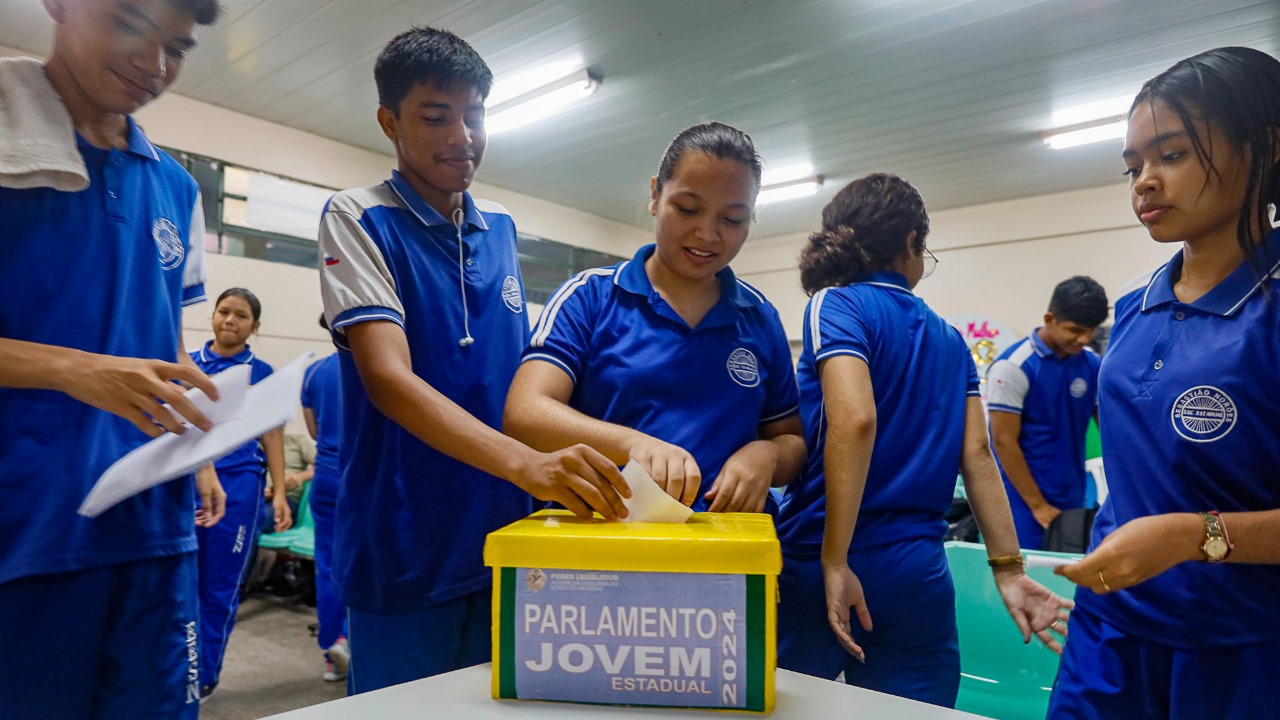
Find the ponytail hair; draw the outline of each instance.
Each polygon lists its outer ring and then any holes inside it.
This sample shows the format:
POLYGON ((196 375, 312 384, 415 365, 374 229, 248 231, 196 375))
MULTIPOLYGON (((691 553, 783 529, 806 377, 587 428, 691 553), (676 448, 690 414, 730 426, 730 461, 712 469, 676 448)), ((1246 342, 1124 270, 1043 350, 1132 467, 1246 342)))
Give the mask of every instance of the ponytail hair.
POLYGON ((824 288, 848 285, 862 275, 890 267, 908 250, 907 239, 914 231, 913 249, 923 252, 930 225, 922 197, 911 184, 895 175, 879 173, 852 182, 839 191, 823 210, 822 229, 810 235, 800 257, 799 265, 802 287, 809 296, 824 288))

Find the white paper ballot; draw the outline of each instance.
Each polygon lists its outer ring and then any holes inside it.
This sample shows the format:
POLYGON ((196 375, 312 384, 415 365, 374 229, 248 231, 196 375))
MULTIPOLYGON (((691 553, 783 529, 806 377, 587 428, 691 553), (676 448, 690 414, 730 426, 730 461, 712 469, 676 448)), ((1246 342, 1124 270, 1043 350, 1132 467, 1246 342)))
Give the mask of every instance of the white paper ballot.
POLYGON ((101 476, 79 508, 80 515, 95 517, 121 501, 153 486, 190 473, 206 463, 225 456, 238 447, 291 420, 298 405, 305 370, 314 356, 314 352, 307 352, 256 385, 248 386, 250 368, 246 365, 229 369, 211 378, 219 390, 220 398, 217 402, 210 401, 201 390, 193 389, 186 393, 214 424, 211 430, 204 432, 190 425, 183 435, 167 433, 137 448, 117 461, 101 476))
POLYGON ((680 523, 686 522, 693 513, 691 509, 668 495, 635 460, 630 460, 621 473, 627 481, 632 493, 631 498, 622 498, 629 513, 626 518, 622 518, 622 522, 647 522, 680 523))
POLYGON ((1049 568, 1055 568, 1070 565, 1079 562, 1080 558, 1076 557, 1063 557, 1030 555, 1025 556, 1025 567, 1030 568, 1038 567, 1049 568))

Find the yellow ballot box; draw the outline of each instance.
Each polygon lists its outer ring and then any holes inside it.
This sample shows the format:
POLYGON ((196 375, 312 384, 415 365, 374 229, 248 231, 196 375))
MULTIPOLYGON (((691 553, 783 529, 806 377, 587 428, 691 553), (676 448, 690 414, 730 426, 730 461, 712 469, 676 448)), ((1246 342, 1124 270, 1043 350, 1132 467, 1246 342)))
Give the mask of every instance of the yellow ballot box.
POLYGON ((563 510, 544 510, 488 535, 484 562, 494 568, 492 693, 495 698, 530 699, 606 704, 772 711, 775 700, 777 576, 781 568, 781 552, 771 517, 765 514, 699 513, 683 524, 610 522, 580 519, 563 510))

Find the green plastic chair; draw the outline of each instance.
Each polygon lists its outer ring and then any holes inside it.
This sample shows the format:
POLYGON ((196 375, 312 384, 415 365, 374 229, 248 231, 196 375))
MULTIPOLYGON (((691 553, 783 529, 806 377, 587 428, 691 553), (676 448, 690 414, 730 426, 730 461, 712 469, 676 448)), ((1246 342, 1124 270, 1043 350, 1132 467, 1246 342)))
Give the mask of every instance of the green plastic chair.
MULTIPOLYGON (((984 544, 947 542, 946 552, 957 594, 957 612, 962 674, 956 709, 1001 720, 1041 720, 1045 717, 1050 693, 1058 668, 1059 658, 1033 637, 1031 645, 1024 645, 1016 627, 1010 618, 993 580, 984 544)), ((1028 575, 1058 594, 1071 599, 1074 595, 1075 585, 1045 568, 1030 568, 1028 575)), ((1081 555, 1023 550, 1026 555, 1077 558, 1081 555)))
POLYGON ((1101 444, 1099 430, 1096 420, 1090 419, 1087 429, 1085 439, 1086 448, 1085 453, 1086 460, 1102 457, 1101 444))
POLYGON ((311 483, 307 481, 299 506, 299 514, 295 525, 289 529, 278 533, 268 533, 261 535, 258 542, 260 547, 267 549, 291 551, 292 544, 305 537, 311 537, 312 547, 314 547, 314 521, 310 507, 311 483))

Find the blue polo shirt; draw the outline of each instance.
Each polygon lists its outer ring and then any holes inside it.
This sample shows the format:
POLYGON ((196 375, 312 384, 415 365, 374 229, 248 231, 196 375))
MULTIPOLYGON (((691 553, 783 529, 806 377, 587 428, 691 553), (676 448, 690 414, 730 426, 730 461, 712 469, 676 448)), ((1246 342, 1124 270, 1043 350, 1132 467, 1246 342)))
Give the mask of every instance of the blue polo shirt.
MULTIPOLYGON (((339 359, 337 354, 331 354, 312 364, 306 371, 302 388, 301 405, 313 412, 317 429, 315 466, 317 477, 323 477, 322 483, 332 479, 335 483, 332 489, 336 495, 336 480, 338 476, 338 452, 342 431, 342 406, 339 359)), ((313 481, 312 493, 317 491, 313 481)))
MULTIPOLYGON (((1094 522, 1093 545, 1133 518, 1160 514, 1217 510, 1224 512, 1264 511, 1280 508, 1280 307, 1280 262, 1260 281, 1246 262, 1205 295, 1190 304, 1177 300, 1172 289, 1182 270, 1181 250, 1167 264, 1129 286, 1115 304, 1115 321, 1100 377, 1100 432, 1110 494, 1094 522)), ((1081 589, 1076 600, 1128 634, 1191 649, 1280 641, 1280 626, 1275 621, 1276 599, 1280 597, 1280 565, 1185 562, 1135 587, 1102 597, 1081 589)), ((1268 240, 1273 257, 1280 257, 1280 232, 1273 232, 1268 240)))
POLYGON ((708 491, 726 460, 743 446, 758 439, 761 426, 797 413, 798 401, 790 350, 778 313, 756 289, 737 279, 728 267, 718 273, 722 297, 693 329, 656 292, 643 266, 656 249, 652 243, 640 249, 632 260, 610 267, 584 271, 565 283, 552 297, 543 312, 523 361, 542 360, 561 368, 575 384, 569 406, 591 417, 631 428, 690 451, 702 473, 702 487, 692 509, 703 511, 710 505, 702 496, 708 491))
POLYGON ((809 459, 802 478, 787 488, 778 523, 779 535, 787 552, 816 557, 820 552, 825 519, 825 483, 824 460, 827 420, 817 366, 824 360, 839 355, 857 356, 869 365, 877 415, 876 436, 851 552, 910 539, 935 538, 941 542, 947 528, 945 516, 951 507, 964 439, 968 398, 979 396, 976 368, 962 336, 909 290, 904 276, 888 271, 869 273, 848 286, 823 289, 813 295, 806 309, 804 345, 797 372, 809 459))
MULTIPOLYGON (((1097 377, 1102 359, 1090 349, 1068 357, 1058 357, 1038 335, 1038 329, 1007 349, 989 369, 987 375, 987 406, 990 411, 1020 414, 1021 426, 1018 442, 1037 485, 1049 503, 1061 509, 1080 508, 1084 503, 1086 480, 1084 467, 1085 435, 1097 401, 1097 377)), ((1001 467, 1008 495, 1012 499, 1020 498, 1001 467)))
MULTIPOLYGON (((196 184, 178 163, 154 147, 130 118, 127 149, 99 150, 77 136, 77 146, 87 165, 91 186, 77 193, 46 189, 0 189, 0 215, 4 224, 0 249, 0 337, 120 356, 177 361, 181 340, 181 306, 204 300, 203 217, 196 184)), ((194 550, 191 479, 161 484, 123 502, 93 520, 77 515, 77 509, 98 477, 115 461, 149 439, 129 422, 52 390, 0 388, 0 533, 0 582, 36 574, 55 573, 194 550)))
MULTIPOLYGON (((246 364, 250 366, 250 385, 254 385, 272 374, 273 370, 272 366, 255 356, 250 346, 246 345, 244 349, 232 356, 222 356, 212 350, 212 339, 202 347, 189 353, 192 359, 202 371, 211 376, 216 375, 232 367, 246 364)), ((265 453, 259 441, 255 439, 239 447, 215 462, 215 468, 220 475, 227 475, 233 473, 253 472, 259 475, 267 470, 265 453)))
POLYGON ((421 200, 398 172, 381 185, 337 193, 327 205, 320 228, 321 285, 326 314, 339 354, 343 410, 341 474, 335 535, 334 575, 347 605, 363 612, 394 613, 425 608, 488 587, 492 578, 481 557, 486 534, 532 512, 532 499, 515 485, 478 470, 429 447, 378 411, 368 398, 344 337, 347 326, 381 319, 404 327, 414 374, 494 430, 500 429, 505 397, 529 336, 513 221, 502 206, 465 196, 461 236, 464 259, 459 265, 459 229, 421 200), (468 325, 475 343, 459 345, 468 325))

